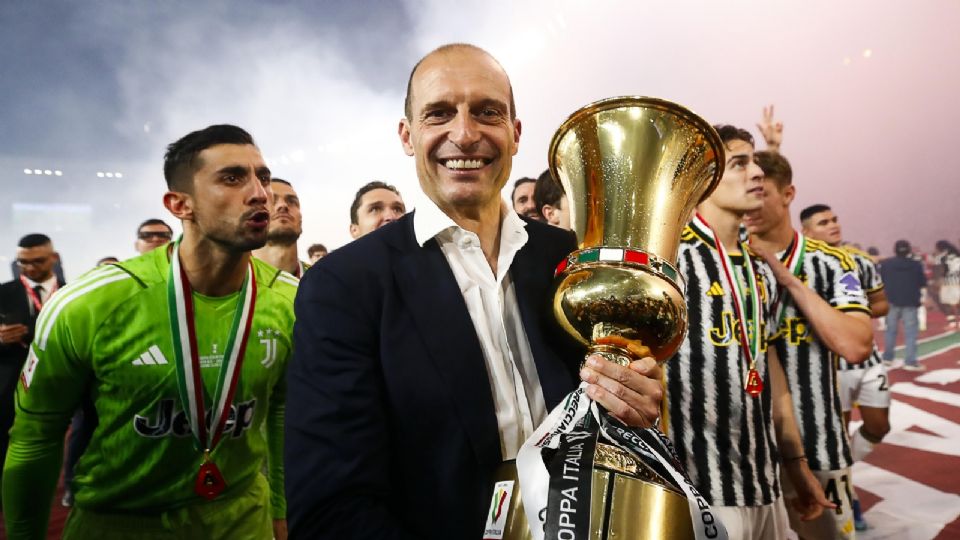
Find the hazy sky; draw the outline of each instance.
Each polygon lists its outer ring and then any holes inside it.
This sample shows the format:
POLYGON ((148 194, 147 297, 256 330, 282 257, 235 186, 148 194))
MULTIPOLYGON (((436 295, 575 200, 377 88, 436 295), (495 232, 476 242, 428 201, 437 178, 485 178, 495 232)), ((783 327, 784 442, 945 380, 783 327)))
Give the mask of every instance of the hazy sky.
POLYGON ((538 175, 546 166, 546 148, 555 129, 570 112, 595 99, 626 94, 658 96, 684 104, 714 123, 731 123, 753 130, 764 104, 773 103, 786 126, 783 153, 792 161, 798 193, 793 215, 809 203, 828 202, 840 215, 846 239, 890 251, 895 239, 907 237, 929 250, 936 239, 960 240, 955 208, 960 197, 960 175, 951 163, 960 115, 954 104, 960 94, 960 2, 953 0, 845 0, 797 2, 684 0, 416 1, 293 2, 150 0, 131 2, 31 2, 17 0, 0 3, 0 101, 0 280, 6 278, 17 237, 29 232, 48 232, 64 257, 68 277, 76 277, 104 255, 132 256, 135 226, 146 217, 170 218, 162 207, 162 156, 165 145, 190 131, 218 122, 240 124, 254 135, 275 175, 291 180, 301 195, 306 224, 300 248, 317 241, 334 248, 348 241, 348 207, 357 188, 373 178, 396 184, 410 201, 417 187, 413 161, 403 154, 396 135, 408 71, 422 54, 445 42, 468 41, 488 49, 503 63, 512 79, 524 132, 512 177, 538 175), (121 178, 99 178, 96 173, 121 173, 121 178))

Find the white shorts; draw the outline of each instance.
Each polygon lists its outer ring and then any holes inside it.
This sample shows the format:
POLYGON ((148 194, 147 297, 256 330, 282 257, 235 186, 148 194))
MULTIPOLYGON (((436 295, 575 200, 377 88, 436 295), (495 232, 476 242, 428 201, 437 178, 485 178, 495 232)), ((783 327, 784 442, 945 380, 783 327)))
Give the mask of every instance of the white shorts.
POLYGON ((940 303, 947 305, 955 305, 960 304, 960 285, 949 285, 941 285, 939 295, 940 303))
POLYGON ((860 406, 878 408, 890 408, 891 397, 889 388, 890 384, 886 366, 882 362, 867 369, 857 369, 838 371, 840 399, 844 413, 850 411, 854 402, 857 402, 860 406))
POLYGON ((789 521, 782 496, 772 504, 760 506, 711 506, 710 510, 724 524, 730 540, 787 540, 789 531, 789 521))
POLYGON ((826 499, 837 506, 836 510, 825 509, 819 517, 810 521, 800 521, 799 516, 792 507, 789 501, 797 496, 794 488, 785 474, 781 476, 784 495, 790 526, 798 534, 801 539, 812 540, 828 540, 832 539, 851 540, 855 539, 855 532, 852 507, 853 488, 850 467, 834 471, 811 471, 823 487, 826 499))

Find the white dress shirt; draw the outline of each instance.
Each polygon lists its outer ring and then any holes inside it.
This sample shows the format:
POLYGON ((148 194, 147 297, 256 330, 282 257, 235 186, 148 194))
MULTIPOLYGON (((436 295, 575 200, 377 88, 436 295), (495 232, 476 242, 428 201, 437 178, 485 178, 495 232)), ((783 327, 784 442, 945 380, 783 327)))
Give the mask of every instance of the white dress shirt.
MULTIPOLYGON (((38 284, 41 288, 39 298, 41 305, 45 304, 51 295, 57 288, 57 279, 56 274, 52 274, 48 279, 41 282, 35 282, 25 275, 21 274, 31 289, 35 289, 38 284)), ((31 300, 27 292, 30 312, 34 313, 36 308, 31 300)))
MULTIPOLYGON (((524 221, 501 200, 501 236, 496 276, 487 262, 476 234, 461 228, 429 199, 421 196, 414 215, 414 230, 419 246, 436 237, 459 286, 481 345, 498 422, 503 460, 514 459, 522 444, 545 418, 547 413, 542 391, 532 352, 522 322, 514 286, 509 270, 515 256, 528 240, 524 221)), ((460 361, 454 357, 446 361, 460 361)))

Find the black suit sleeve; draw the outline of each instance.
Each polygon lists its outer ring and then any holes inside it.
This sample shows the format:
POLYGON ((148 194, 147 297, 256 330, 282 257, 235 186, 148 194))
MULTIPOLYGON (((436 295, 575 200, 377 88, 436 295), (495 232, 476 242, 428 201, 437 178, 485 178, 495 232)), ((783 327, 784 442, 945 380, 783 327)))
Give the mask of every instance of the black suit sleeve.
POLYGON ((332 538, 407 539, 402 522, 388 508, 391 492, 390 452, 385 408, 384 389, 379 361, 379 320, 377 308, 381 296, 375 276, 331 271, 329 263, 312 267, 301 282, 295 304, 294 353, 288 372, 285 457, 287 512, 290 538, 332 538))

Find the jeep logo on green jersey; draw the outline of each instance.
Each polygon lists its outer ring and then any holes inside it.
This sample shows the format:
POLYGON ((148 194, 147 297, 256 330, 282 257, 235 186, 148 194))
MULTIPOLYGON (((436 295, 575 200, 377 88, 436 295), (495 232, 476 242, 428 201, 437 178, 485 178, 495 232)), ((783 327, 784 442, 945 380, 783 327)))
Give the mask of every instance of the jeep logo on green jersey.
MULTIPOLYGON (((172 435, 178 437, 184 437, 192 435, 187 415, 181 410, 175 410, 176 401, 172 399, 163 399, 157 404, 156 411, 151 417, 136 414, 133 422, 135 431, 142 436, 152 438, 158 438, 172 435)), ((224 436, 240 437, 252 424, 256 403, 256 398, 246 402, 231 405, 224 429, 224 436)), ((213 416, 211 409, 206 409, 205 416, 208 428, 213 416)))

